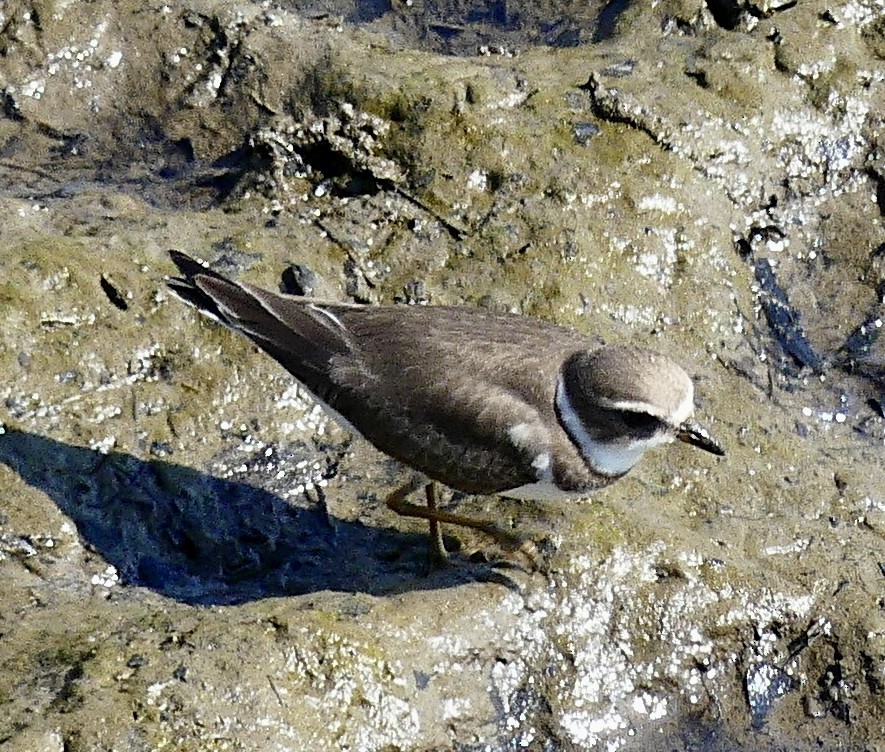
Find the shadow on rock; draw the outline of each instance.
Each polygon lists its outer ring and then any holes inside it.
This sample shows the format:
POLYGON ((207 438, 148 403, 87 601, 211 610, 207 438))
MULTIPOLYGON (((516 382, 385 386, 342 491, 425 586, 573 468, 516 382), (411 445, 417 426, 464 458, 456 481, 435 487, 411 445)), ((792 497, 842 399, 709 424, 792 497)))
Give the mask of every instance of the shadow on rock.
POLYGON ((104 454, 24 432, 8 430, 0 436, 0 461, 14 469, 28 484, 45 492, 74 523, 84 541, 115 567, 126 584, 145 586, 167 597, 193 604, 232 604, 269 597, 310 593, 325 590, 379 594, 452 586, 473 578, 459 566, 426 578, 426 536, 328 518, 322 505, 301 509, 268 492, 241 482, 226 481, 189 468, 160 460, 145 461, 119 451, 104 454))

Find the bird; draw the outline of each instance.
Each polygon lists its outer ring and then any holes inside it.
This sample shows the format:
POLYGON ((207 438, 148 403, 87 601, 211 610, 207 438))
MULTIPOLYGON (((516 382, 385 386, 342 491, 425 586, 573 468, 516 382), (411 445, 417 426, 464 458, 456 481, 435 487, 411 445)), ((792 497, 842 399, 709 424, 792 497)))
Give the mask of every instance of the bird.
POLYGON ((441 524, 477 529, 508 550, 529 551, 525 541, 495 523, 440 509, 437 502, 437 483, 470 495, 494 495, 519 499, 562 500, 583 498, 625 476, 649 449, 677 440, 718 456, 725 455, 722 446, 694 417, 694 386, 687 372, 668 356, 631 344, 602 344, 599 338, 531 317, 463 306, 372 305, 326 301, 275 292, 231 279, 180 251, 169 251, 180 276, 167 278, 168 289, 183 301, 251 341, 285 368, 337 422, 412 470, 412 478, 387 497, 386 505, 397 514, 429 520, 432 557, 441 562, 447 558, 441 524), (409 502, 407 498, 424 485, 426 506, 409 502))

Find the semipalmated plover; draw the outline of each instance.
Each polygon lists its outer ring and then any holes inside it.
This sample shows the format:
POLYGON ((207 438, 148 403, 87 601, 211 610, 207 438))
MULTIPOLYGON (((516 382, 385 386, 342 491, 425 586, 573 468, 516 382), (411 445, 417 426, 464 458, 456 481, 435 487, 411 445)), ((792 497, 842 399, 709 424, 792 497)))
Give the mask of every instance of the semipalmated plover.
POLYGON ((536 499, 580 498, 624 476, 648 449, 677 439, 717 455, 725 454, 719 444, 694 420, 693 382, 671 358, 633 345, 602 345, 592 337, 539 320, 464 307, 374 306, 322 301, 276 293, 227 278, 179 251, 169 252, 181 275, 167 282, 175 295, 252 341, 286 368, 337 420, 416 472, 416 478, 391 495, 386 504, 399 514, 428 519, 437 555, 445 556, 439 522, 479 529, 510 549, 520 544, 517 538, 492 524, 436 508, 434 481, 466 493, 536 499), (406 502, 407 495, 424 484, 427 507, 406 502))

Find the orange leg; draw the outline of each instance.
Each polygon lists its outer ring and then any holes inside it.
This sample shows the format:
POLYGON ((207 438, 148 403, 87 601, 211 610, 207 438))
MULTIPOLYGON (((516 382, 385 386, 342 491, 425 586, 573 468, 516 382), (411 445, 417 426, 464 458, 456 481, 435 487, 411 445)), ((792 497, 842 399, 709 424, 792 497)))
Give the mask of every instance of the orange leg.
POLYGON ((406 497, 420 486, 420 480, 414 479, 389 495, 385 503, 393 511, 402 516, 426 519, 430 522, 430 533, 434 556, 439 561, 446 561, 448 555, 443 545, 442 533, 440 523, 445 523, 477 530, 488 536, 506 550, 518 552, 526 557, 534 566, 538 566, 538 553, 534 544, 500 528, 495 523, 441 510, 436 505, 435 482, 427 483, 425 487, 428 506, 424 507, 406 501, 406 497))
MULTIPOLYGON (((448 557, 448 553, 445 548, 441 524, 439 520, 431 516, 428 516, 429 528, 429 532, 431 544, 432 554, 437 561, 441 563, 447 561, 448 557)), ((430 515, 439 512, 436 501, 436 483, 430 482, 425 485, 425 492, 427 504, 427 511, 430 515)))

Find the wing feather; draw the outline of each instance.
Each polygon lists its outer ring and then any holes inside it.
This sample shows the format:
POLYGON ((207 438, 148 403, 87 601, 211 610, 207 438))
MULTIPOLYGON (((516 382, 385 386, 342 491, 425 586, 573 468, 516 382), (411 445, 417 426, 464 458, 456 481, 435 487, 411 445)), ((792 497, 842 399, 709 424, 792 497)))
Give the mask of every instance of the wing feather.
POLYGON ((561 436, 551 436, 546 426, 556 424, 554 397, 559 366, 565 356, 581 346, 599 346, 597 341, 539 321, 462 308, 331 308, 358 345, 360 358, 334 357, 330 377, 336 386, 336 409, 349 418, 363 435, 384 452, 460 490, 472 493, 496 493, 547 478, 554 468, 544 465, 544 459, 571 453, 573 448, 561 445, 561 436))

